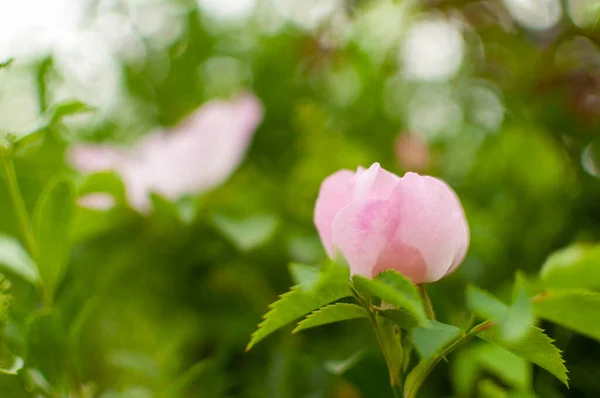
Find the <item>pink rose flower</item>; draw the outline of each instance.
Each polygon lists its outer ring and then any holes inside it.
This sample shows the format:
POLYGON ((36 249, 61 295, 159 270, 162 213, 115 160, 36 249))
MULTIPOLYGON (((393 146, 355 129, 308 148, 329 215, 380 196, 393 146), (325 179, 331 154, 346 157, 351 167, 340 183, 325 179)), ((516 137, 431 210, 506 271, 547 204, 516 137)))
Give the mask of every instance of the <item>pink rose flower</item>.
POLYGON ((122 178, 126 188, 128 201, 132 207, 141 212, 147 212, 150 208, 149 194, 153 192, 161 195, 168 199, 174 200, 186 194, 196 194, 208 191, 221 184, 230 177, 244 157, 255 130, 262 119, 263 111, 259 100, 251 94, 244 94, 231 101, 210 101, 180 123, 167 131, 151 133, 131 148, 121 148, 110 145, 91 145, 85 144, 72 146, 68 153, 68 162, 82 172, 89 173, 110 170, 116 171, 122 178))
POLYGON ((326 178, 321 186, 315 207, 314 220, 324 246, 329 256, 334 259, 341 255, 349 265, 351 273, 372 278, 384 270, 393 269, 409 278, 415 283, 434 282, 454 271, 464 259, 469 243, 469 229, 463 208, 455 192, 445 183, 438 179, 409 172, 401 178, 381 168, 376 162, 369 169, 359 168, 356 173, 348 170, 341 170, 326 178))

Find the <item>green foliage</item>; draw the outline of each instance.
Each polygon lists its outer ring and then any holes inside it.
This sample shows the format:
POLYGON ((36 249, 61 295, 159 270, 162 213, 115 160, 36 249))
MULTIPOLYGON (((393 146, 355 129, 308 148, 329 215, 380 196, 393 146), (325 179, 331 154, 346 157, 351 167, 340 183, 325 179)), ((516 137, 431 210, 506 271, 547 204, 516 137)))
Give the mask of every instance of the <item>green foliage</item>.
POLYGON ((423 359, 428 359, 440 351, 458 338, 461 334, 461 330, 457 327, 432 320, 428 325, 414 328, 410 331, 410 336, 414 346, 423 359))
POLYGON ((8 271, 16 275, 33 284, 39 283, 40 277, 36 265, 27 252, 23 248, 19 242, 14 238, 4 234, 0 234, 0 266, 4 271, 8 271))
POLYGON ((471 396, 480 378, 487 374, 494 376, 513 389, 523 392, 531 390, 532 372, 531 365, 528 361, 497 345, 494 345, 483 342, 470 345, 459 351, 453 359, 451 365, 452 369, 452 378, 457 396, 471 396))
POLYGON ((530 328, 527 335, 518 341, 507 341, 498 327, 493 327, 476 335, 491 343, 496 344, 509 351, 525 359, 538 365, 552 374, 563 383, 568 386, 567 368, 565 367, 561 352, 553 343, 553 340, 546 335, 541 329, 534 327, 530 328))
POLYGON ((514 293, 514 301, 509 307, 489 293, 473 286, 468 286, 466 297, 468 307, 475 313, 484 319, 489 319, 494 321, 500 329, 504 339, 511 341, 518 341, 526 335, 534 321, 531 302, 525 289, 523 278, 518 277, 515 284, 514 293))
POLYGON ((342 321, 369 317, 368 312, 363 308, 355 304, 343 303, 336 303, 334 304, 328 305, 316 310, 310 314, 303 320, 297 326, 292 333, 295 333, 309 328, 342 321))
POLYGON ((353 282, 356 289, 362 294, 379 298, 383 301, 406 311, 412 315, 421 323, 427 320, 423 303, 416 287, 412 282, 397 272, 392 270, 381 272, 374 280, 357 275, 353 276, 353 282))
POLYGON ((245 350, 250 350, 253 346, 273 332, 300 317, 325 305, 345 297, 351 296, 352 293, 348 284, 333 283, 314 290, 305 290, 298 286, 293 287, 290 291, 281 295, 279 300, 270 305, 270 311, 264 315, 264 320, 258 325, 258 329, 253 333, 251 339, 245 350))
POLYGON ((23 367, 24 362, 22 358, 15 355, 11 352, 5 344, 0 344, 0 373, 6 375, 17 375, 18 373, 23 367))
POLYGON ((39 252, 39 270, 41 278, 50 295, 61 281, 65 271, 70 254, 71 246, 70 240, 71 234, 71 224, 74 212, 74 188, 72 182, 65 178, 59 178, 48 183, 39 198, 34 211, 33 224, 39 252))
POLYGON ((239 249, 243 251, 247 251, 257 247, 264 243, 276 232, 278 225, 278 219, 274 216, 269 214, 257 215, 241 220, 228 217, 224 215, 217 214, 213 216, 213 221, 218 229, 226 237, 239 249))
POLYGON ((409 331, 420 324, 421 320, 409 312, 403 309, 390 309, 378 311, 379 314, 386 317, 390 319, 403 330, 409 331))
POLYGON ((553 253, 544 264, 540 273, 541 279, 545 287, 549 288, 564 289, 600 289, 600 246, 596 245, 588 245, 576 244, 553 253))
POLYGON ((539 317, 573 330, 573 331, 600 341, 600 306, 600 293, 593 292, 582 290, 571 290, 567 291, 549 291, 542 294, 534 303, 534 308, 535 314, 539 317))
POLYGON ((321 275, 318 269, 304 264, 296 263, 290 263, 288 267, 293 280, 295 284, 300 285, 304 287, 311 287, 315 285, 319 279, 320 275, 321 275))
POLYGON ((402 343, 400 330, 389 318, 383 317, 376 317, 376 332, 384 358, 387 364, 390 377, 390 383, 394 389, 401 387, 400 379, 404 365, 404 356, 410 354, 404 352, 402 343))
POLYGON ((52 104, 46 112, 45 117, 48 121, 48 125, 54 124, 59 121, 64 117, 76 115, 90 112, 95 111, 95 108, 81 101, 77 100, 69 99, 70 100, 65 100, 52 104))

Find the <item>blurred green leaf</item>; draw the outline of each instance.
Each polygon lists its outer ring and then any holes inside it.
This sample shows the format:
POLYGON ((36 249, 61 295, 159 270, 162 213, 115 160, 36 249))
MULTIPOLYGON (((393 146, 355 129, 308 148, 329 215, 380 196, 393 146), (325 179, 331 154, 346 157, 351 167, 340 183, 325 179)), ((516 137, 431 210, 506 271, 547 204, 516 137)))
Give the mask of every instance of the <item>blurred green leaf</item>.
POLYGON ((461 334, 461 330, 457 327, 432 320, 428 325, 414 328, 410 331, 410 336, 417 351, 424 359, 429 358, 458 338, 461 334))
POLYGON ((375 279, 371 279, 356 275, 352 277, 355 288, 362 294, 366 293, 367 295, 378 297, 387 303, 406 310, 416 317, 420 323, 427 321, 424 306, 416 286, 409 280, 395 271, 389 270, 381 273, 375 279))
POLYGON ((52 105, 46 110, 39 120, 36 127, 28 133, 24 135, 13 144, 13 151, 15 154, 19 154, 35 145, 39 144, 45 136, 49 127, 58 122, 64 117, 93 111, 96 109, 78 100, 66 100, 52 105))
POLYGON ((337 303, 328 305, 316 310, 307 316, 304 320, 300 321, 292 333, 295 333, 307 329, 331 323, 360 318, 368 318, 369 316, 366 310, 358 305, 347 303, 337 303))
POLYGON ((125 187, 120 176, 115 171, 104 171, 90 174, 86 176, 78 188, 78 195, 81 195, 100 192, 107 193, 114 197, 119 201, 125 201, 126 196, 125 187))
POLYGON ((472 391, 475 389, 477 381, 484 373, 488 373, 499 379, 508 386, 521 391, 527 391, 531 389, 531 380, 532 378, 531 365, 528 361, 497 345, 490 344, 485 342, 480 342, 469 346, 457 353, 451 364, 451 373, 456 395, 461 397, 466 396, 472 396, 472 391))
POLYGON ((0 69, 5 68, 9 66, 13 63, 15 59, 12 57, 0 62, 0 69))
POLYGON ((58 394, 62 393, 66 394, 70 391, 72 379, 70 378, 75 370, 69 360, 69 351, 66 339, 66 334, 62 328, 59 316, 54 312, 41 312, 33 315, 28 324, 29 328, 27 338, 28 349, 25 362, 27 367, 38 369, 51 386, 54 393, 58 394))
POLYGON ((68 99, 51 105, 46 113, 46 117, 48 118, 50 124, 54 123, 67 116, 72 116, 78 114, 91 112, 96 110, 95 108, 81 101, 73 99, 68 99))
POLYGON ((264 321, 259 324, 257 330, 252 334, 251 339, 246 348, 247 351, 260 341, 275 331, 298 318, 325 305, 342 298, 347 297, 352 295, 349 284, 334 283, 320 288, 308 291, 302 289, 297 286, 293 287, 290 291, 281 295, 279 300, 270 305, 270 311, 264 315, 264 321))
POLYGON ((257 247, 267 242, 274 235, 279 223, 277 217, 271 214, 253 215, 243 219, 236 219, 219 214, 215 214, 212 218, 214 223, 219 231, 235 245, 239 249, 243 251, 247 251, 257 247))
POLYGON ((39 144, 46 134, 45 125, 37 128, 33 131, 25 135, 13 143, 13 153, 19 154, 37 144, 39 144))
POLYGON ((570 291, 550 291, 542 294, 534 303, 534 310, 536 315, 542 318, 570 329, 576 332, 600 341, 600 293, 593 292, 582 290, 570 291))
POLYGON ((509 307, 491 294, 479 288, 472 285, 468 285, 466 293, 466 302, 469 309, 484 319, 490 319, 499 320, 505 318, 508 308, 509 307))
POLYGON ((478 334, 477 336, 491 343, 496 344, 509 351, 527 360, 536 364, 551 373, 568 387, 567 371, 560 350, 553 344, 553 340, 546 335, 541 329, 535 327, 531 327, 527 335, 519 341, 507 341, 502 334, 498 327, 493 327, 478 334))
POLYGON ((34 262, 18 241, 18 240, 10 236, 4 234, 0 234, 0 267, 21 277, 25 280, 33 284, 37 284, 40 280, 40 278, 36 264, 34 262))
POLYGON ((0 343, 0 373, 8 375, 17 375, 19 371, 23 368, 24 362, 22 358, 15 355, 8 349, 4 343, 0 343))
POLYGON ((11 375, 0 373, 0 390, 3 396, 13 398, 31 398, 32 396, 31 392, 26 390, 21 378, 11 374, 11 375))
POLYGON ((484 319, 493 320, 500 329, 502 334, 506 340, 519 340, 527 333, 534 320, 530 299, 526 291, 523 277, 518 276, 515 284, 514 293, 514 301, 509 307, 489 293, 482 290, 474 286, 468 286, 466 296, 467 306, 475 313, 484 319))
POLYGON ((600 245, 590 245, 576 244, 560 250, 552 254, 543 265, 540 273, 541 279, 545 287, 549 288, 564 289, 600 289, 600 245))
POLYGON ((157 398, 168 398, 185 396, 186 389, 198 379, 206 374, 214 365, 214 361, 211 359, 205 359, 195 364, 188 369, 181 375, 174 380, 166 389, 156 395, 157 398))
POLYGON ((288 267, 289 267, 290 273, 295 284, 300 285, 304 287, 310 287, 314 286, 319 279, 320 273, 318 269, 314 267, 298 263, 290 263, 288 267))
POLYGON ((332 373, 338 375, 343 375, 347 371, 353 367, 363 359, 366 355, 366 349, 361 349, 351 356, 343 360, 332 360, 326 361, 324 365, 327 370, 332 373))
POLYGON ((529 330, 530 326, 534 324, 534 319, 532 305, 526 289, 523 275, 518 274, 515 283, 513 297, 513 303, 508 308, 507 314, 502 324, 502 332, 506 340, 515 341, 525 337, 529 330))
POLYGON ((59 178, 47 183, 35 206, 33 217, 34 230, 39 250, 39 270, 41 278, 49 292, 50 296, 62 279, 70 255, 71 245, 71 227, 74 211, 74 201, 75 191, 72 182, 66 178, 59 178))

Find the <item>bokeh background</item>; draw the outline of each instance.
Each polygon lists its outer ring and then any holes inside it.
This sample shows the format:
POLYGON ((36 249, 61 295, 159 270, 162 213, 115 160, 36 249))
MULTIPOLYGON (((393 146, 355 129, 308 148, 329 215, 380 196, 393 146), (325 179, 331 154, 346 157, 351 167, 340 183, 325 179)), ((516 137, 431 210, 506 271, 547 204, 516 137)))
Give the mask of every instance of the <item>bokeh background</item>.
MULTIPOLYGON (((2 397, 56 396, 76 383, 93 397, 390 397, 386 368, 368 325, 353 321, 291 336, 287 327, 245 354, 249 336, 271 302, 292 285, 288 263, 320 264, 326 258, 312 222, 313 205, 322 179, 336 170, 378 163, 399 175, 409 170, 441 177, 460 194, 471 228, 471 246, 464 264, 451 276, 429 287, 440 320, 460 325, 467 322, 463 291, 470 282, 508 298, 516 269, 535 276, 550 252, 576 241, 596 241, 600 232, 600 28, 600 3, 594 0, 188 0, 24 0, 0 2, 0 60, 15 60, 0 72, 0 131, 21 137, 37 129, 42 112, 59 101, 77 98, 95 110, 63 119, 46 132, 42 145, 16 159, 16 169, 28 206, 32 208, 45 183, 59 172, 81 177, 65 162, 66 149, 81 142, 132 145, 153 130, 173 126, 210 99, 229 99, 242 92, 255 93, 265 110, 241 166, 220 187, 175 201, 155 199, 151 213, 140 214, 121 202, 105 210, 78 208, 73 235, 74 246, 65 279, 58 289, 55 307, 67 336, 43 325, 33 339, 21 333, 27 317, 38 304, 34 289, 8 273, 13 303, 5 334, 10 346, 27 352, 39 371, 28 375, 29 393, 14 378, 0 375, 2 397)), ((570 372, 570 391, 546 373, 481 342, 468 345, 438 366, 421 392, 421 397, 482 396, 596 397, 600 392, 599 344, 549 324, 548 331, 562 349, 570 372)), ((0 184, 0 231, 20 236, 4 184, 0 184)), ((196 168, 207 167, 199 157, 196 168)))

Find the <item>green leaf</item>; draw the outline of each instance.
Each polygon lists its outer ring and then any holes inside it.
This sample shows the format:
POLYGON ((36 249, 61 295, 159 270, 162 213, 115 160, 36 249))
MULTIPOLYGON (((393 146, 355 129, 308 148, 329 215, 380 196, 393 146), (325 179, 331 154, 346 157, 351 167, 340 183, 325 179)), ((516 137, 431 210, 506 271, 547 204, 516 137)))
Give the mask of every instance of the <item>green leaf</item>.
POLYGON ((492 295, 474 286, 468 286, 466 296, 467 306, 475 313, 485 320, 493 320, 501 331, 505 340, 518 340, 526 335, 534 321, 531 305, 531 301, 525 289, 523 277, 517 277, 514 294, 514 301, 512 305, 508 306, 492 295))
POLYGON ((51 294, 62 279, 65 271, 71 248, 71 224, 74 212, 74 187, 70 180, 62 177, 47 184, 40 196, 34 210, 33 217, 34 230, 39 250, 39 270, 41 278, 51 294))
POLYGON ((491 343, 496 344, 509 351, 531 362, 536 364, 549 372, 559 379, 563 383, 568 386, 567 370, 561 355, 561 351, 553 344, 553 340, 543 333, 541 329, 535 327, 531 327, 527 335, 519 341, 507 341, 497 327, 493 327, 478 334, 477 336, 491 343))
POLYGON ((502 323, 502 332, 506 340, 512 341, 516 341, 526 336, 529 330, 530 326, 534 324, 534 320, 532 304, 525 287, 525 282, 524 277, 518 274, 515 284, 512 304, 508 309, 506 317, 502 323))
POLYGON ((419 324, 424 323, 427 319, 422 301, 416 286, 409 280, 399 273, 389 270, 381 273, 377 278, 373 279, 365 278, 358 275, 353 276, 353 284, 360 293, 378 297, 387 303, 407 311, 419 320, 419 324))
POLYGON ((11 375, 17 375, 18 371, 22 369, 24 364, 24 360, 22 358, 15 355, 11 352, 6 345, 2 343, 0 346, 0 374, 11 375))
POLYGON ((164 390, 156 395, 157 398, 164 398, 185 396, 186 389, 200 378, 207 374, 210 369, 214 367, 214 360, 210 359, 206 359, 198 362, 184 372, 179 376, 164 390))
POLYGON ((459 351, 451 364, 451 375, 455 390, 456 396, 463 397, 471 396, 478 380, 486 373, 494 376, 507 385, 520 391, 527 391, 531 389, 532 371, 532 364, 526 360, 499 346, 482 341, 470 345, 464 349, 459 351))
POLYGON ((577 288, 586 289, 600 289, 600 245, 590 245, 576 244, 556 252, 549 257, 543 266, 540 275, 542 281, 546 288, 567 289, 577 288))
POLYGON ((577 291, 551 291, 547 292, 534 302, 534 311, 537 316, 570 329, 576 332, 600 341, 600 297, 600 293, 579 290, 577 291))
POLYGON ((96 109, 78 100, 65 100, 50 106, 38 121, 36 127, 27 134, 23 136, 13 144, 13 152, 17 154, 22 152, 41 142, 43 138, 44 138, 49 127, 58 122, 65 116, 71 116, 76 114, 87 113, 96 109))
POLYGON ((239 249, 243 251, 248 251, 265 243, 273 236, 279 225, 279 221, 276 216, 269 214, 252 215, 243 219, 236 219, 218 214, 213 216, 213 221, 218 230, 227 238, 239 249))
POLYGON ((310 328, 336 322, 361 318, 368 318, 369 316, 366 310, 358 305, 346 303, 335 303, 316 310, 310 314, 303 320, 299 323, 292 333, 295 333, 310 328))
POLYGON ((484 319, 491 319, 498 320, 505 317, 509 307, 491 294, 481 289, 471 285, 468 285, 466 293, 466 302, 469 309, 484 319))
POLYGON ((257 343, 278 329, 306 314, 328 304, 345 297, 351 296, 352 292, 348 284, 335 283, 327 286, 323 286, 319 289, 309 290, 302 289, 297 286, 293 287, 290 291, 281 295, 279 300, 270 305, 270 311, 264 316, 264 320, 258 325, 258 329, 252 334, 251 339, 246 348, 247 352, 257 343))
POLYGON ((126 190, 121 178, 115 171, 104 171, 91 174, 85 177, 85 178, 79 187, 78 192, 80 196, 85 194, 102 192, 103 193, 107 193, 114 197, 120 201, 125 201, 126 197, 126 190))
POLYGON ((390 309, 388 310, 384 310, 378 311, 379 314, 386 317, 390 319, 397 325, 402 329, 409 331, 413 328, 419 326, 420 320, 409 312, 403 309, 390 309))
POLYGON ((487 325, 487 321, 471 329, 468 333, 462 334, 455 340, 453 342, 431 356, 427 358, 423 358, 409 373, 406 378, 404 388, 404 398, 412 398, 416 397, 417 392, 433 369, 442 358, 444 358, 451 353, 458 347, 469 339, 473 335, 480 332, 487 325))
POLYGON ((54 123, 66 116, 71 116, 73 115, 91 112, 97 109, 89 105, 78 100, 65 100, 54 104, 49 108, 47 112, 47 116, 50 120, 50 124, 54 123))
POLYGON ((45 135, 47 126, 43 125, 44 126, 39 126, 34 130, 14 142, 13 147, 13 153, 18 154, 28 149, 41 142, 45 135))
POLYGON ((320 274, 319 270, 314 267, 298 263, 290 263, 288 267, 293 280, 295 284, 300 285, 304 287, 311 287, 315 285, 319 278, 320 274))
POLYGON ((73 371, 72 360, 69 356, 69 348, 66 340, 67 336, 62 327, 61 320, 56 312, 38 312, 28 321, 27 348, 26 364, 28 368, 37 368, 48 381, 57 396, 67 396, 71 386, 69 378, 73 371))
POLYGON ((410 336, 417 351, 418 351, 422 358, 429 358, 454 341, 461 335, 461 330, 457 327, 433 320, 426 327, 416 327, 410 331, 410 336))
POLYGON ((37 284, 40 280, 40 279, 37 267, 29 255, 15 238, 4 234, 0 234, 0 267, 19 276, 25 280, 33 284, 37 284))
POLYGON ((0 62, 0 69, 5 68, 9 66, 14 62, 14 58, 11 57, 11 58, 6 59, 0 62))
POLYGON ((337 375, 342 375, 352 368, 362 360, 367 354, 367 350, 361 349, 351 356, 343 360, 331 360, 325 361, 324 366, 330 373, 337 375))

